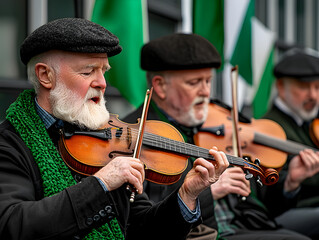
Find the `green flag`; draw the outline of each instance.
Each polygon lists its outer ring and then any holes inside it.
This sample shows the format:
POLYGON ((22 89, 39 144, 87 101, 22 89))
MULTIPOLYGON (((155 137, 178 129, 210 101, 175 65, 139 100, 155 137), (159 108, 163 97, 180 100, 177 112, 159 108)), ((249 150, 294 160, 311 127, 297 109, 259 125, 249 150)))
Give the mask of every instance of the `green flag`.
POLYGON ((120 54, 109 59, 111 70, 106 73, 106 80, 108 84, 117 88, 123 97, 129 101, 133 106, 138 107, 143 102, 147 87, 145 74, 140 67, 140 51, 144 41, 143 28, 144 4, 144 0, 96 0, 95 3, 92 15, 92 21, 101 25, 110 31, 118 37, 123 50, 120 54))
POLYGON ((238 71, 241 76, 246 80, 248 84, 252 85, 253 81, 252 70, 252 33, 251 20, 254 15, 255 8, 254 7, 254 0, 251 0, 247 5, 246 9, 244 9, 245 13, 243 15, 242 23, 240 26, 238 37, 231 58, 230 62, 233 66, 240 65, 238 71))
POLYGON ((255 18, 253 18, 252 23, 253 34, 252 39, 252 51, 253 53, 252 58, 253 78, 252 91, 253 95, 251 97, 253 100, 252 104, 253 110, 254 118, 261 118, 266 112, 268 110, 269 102, 273 85, 275 79, 273 74, 274 60, 275 44, 274 46, 275 38, 275 34, 268 29, 260 22, 255 18))
POLYGON ((220 69, 221 70, 223 69, 224 55, 224 0, 193 0, 193 32, 200 35, 204 37, 208 40, 215 46, 222 58, 222 65, 220 69))
MULTIPOLYGON (((238 98, 247 104, 252 105, 253 118, 259 118, 263 116, 267 110, 271 91, 274 78, 272 73, 274 49, 274 34, 266 28, 254 17, 255 7, 255 0, 193 0, 193 31, 198 34, 206 38, 213 43, 223 57, 223 70, 230 69, 238 64, 239 80, 244 87, 244 91, 238 93, 238 98)), ((226 92, 230 87, 230 72, 224 72, 223 86, 224 90, 224 101, 230 100, 225 95, 231 96, 231 94, 226 92)))

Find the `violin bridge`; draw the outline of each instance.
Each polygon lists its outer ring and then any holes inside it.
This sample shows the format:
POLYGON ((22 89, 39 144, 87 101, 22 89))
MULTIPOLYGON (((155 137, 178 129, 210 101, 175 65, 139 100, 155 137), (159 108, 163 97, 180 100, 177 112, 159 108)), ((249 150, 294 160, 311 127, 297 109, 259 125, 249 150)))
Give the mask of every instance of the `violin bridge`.
POLYGON ((122 129, 124 128, 120 127, 116 129, 116 133, 115 134, 116 138, 120 138, 122 136, 123 130, 122 129))

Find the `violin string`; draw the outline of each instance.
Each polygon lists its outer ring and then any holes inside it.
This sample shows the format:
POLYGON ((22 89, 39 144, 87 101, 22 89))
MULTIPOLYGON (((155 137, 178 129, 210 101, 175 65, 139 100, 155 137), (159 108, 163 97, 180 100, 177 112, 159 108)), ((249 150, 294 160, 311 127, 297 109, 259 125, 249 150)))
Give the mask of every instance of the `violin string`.
MULTIPOLYGON (((175 148, 184 149, 186 153, 190 151, 199 153, 198 154, 198 156, 200 156, 204 158, 211 158, 213 157, 209 154, 209 150, 195 145, 167 138, 150 133, 146 133, 145 132, 143 141, 156 142, 155 146, 159 146, 159 142, 161 146, 168 146, 166 145, 172 146, 172 144, 175 148)), ((239 158, 229 155, 227 155, 228 160, 231 160, 232 163, 239 165, 243 165, 243 159, 239 158)), ((133 134, 134 133, 138 132, 134 129, 133 130, 133 134)), ((184 152, 179 151, 182 153, 184 152)))
MULTIPOLYGON (((209 150, 187 143, 178 141, 160 136, 149 133, 145 133, 144 136, 143 140, 144 144, 145 142, 149 143, 154 146, 158 146, 163 148, 163 146, 171 146, 175 146, 175 152, 177 148, 186 150, 185 151, 185 152, 180 151, 178 152, 182 153, 193 151, 191 152, 197 152, 197 155, 201 157, 211 159, 213 160, 212 156, 209 154, 209 150)), ((233 160, 233 163, 237 163, 242 165, 242 163, 241 158, 239 162, 235 160, 233 160)), ((136 133, 139 132, 134 129, 133 129, 132 133, 136 133)), ((170 151, 171 150, 173 149, 170 147, 170 151)), ((131 136, 134 137, 134 134, 131 136)))
MULTIPOLYGON (((213 159, 211 155, 209 154, 209 150, 195 145, 170 139, 166 139, 165 137, 154 135, 155 134, 146 133, 145 138, 151 141, 154 141, 159 142, 163 145, 164 144, 172 145, 176 148, 182 149, 186 150, 184 152, 187 153, 187 152, 198 153, 197 156, 209 159, 213 159)), ((238 158, 239 159, 231 157, 233 156, 229 156, 232 163, 236 163, 242 165, 242 159, 238 158)), ((179 152, 181 152, 184 153, 181 151, 179 152)))
MULTIPOLYGON (((209 154, 209 150, 195 145, 179 141, 161 136, 151 133, 149 133, 145 132, 143 138, 143 142, 151 144, 153 146, 164 148, 170 145, 169 150, 172 150, 172 145, 174 149, 175 147, 175 151, 180 150, 179 153, 186 153, 187 156, 190 151, 192 153, 198 153, 194 155, 212 160, 214 160, 212 156, 209 154), (183 149, 184 151, 181 150, 183 149)), ((232 164, 243 165, 244 159, 226 154, 228 161, 232 163, 232 164)), ((127 133, 120 135, 126 139, 130 137, 134 139, 137 135, 139 131, 135 129, 131 129, 130 133, 127 133)))

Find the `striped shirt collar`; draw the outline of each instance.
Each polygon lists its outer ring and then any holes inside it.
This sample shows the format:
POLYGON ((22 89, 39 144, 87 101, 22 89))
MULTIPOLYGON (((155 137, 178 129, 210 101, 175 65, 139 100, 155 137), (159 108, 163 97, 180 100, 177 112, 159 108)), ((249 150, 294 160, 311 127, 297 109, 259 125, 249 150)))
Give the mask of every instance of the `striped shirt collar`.
POLYGON ((36 111, 44 123, 46 129, 50 128, 53 124, 55 124, 58 119, 57 119, 50 114, 39 105, 37 101, 36 96, 35 99, 36 111))

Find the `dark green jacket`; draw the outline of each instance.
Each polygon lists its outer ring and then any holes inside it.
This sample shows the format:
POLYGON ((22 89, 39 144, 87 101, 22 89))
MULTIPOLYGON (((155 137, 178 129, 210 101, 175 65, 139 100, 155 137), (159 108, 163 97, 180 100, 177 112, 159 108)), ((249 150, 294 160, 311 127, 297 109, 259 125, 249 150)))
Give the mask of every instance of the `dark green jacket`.
MULTIPOLYGON (((309 124, 305 124, 301 127, 297 125, 293 118, 283 112, 277 107, 274 104, 271 109, 267 112, 264 118, 272 120, 276 122, 281 125, 285 132, 288 140, 290 140, 307 145, 311 147, 316 147, 311 138, 309 134, 309 124)), ((319 183, 319 174, 318 174, 306 180, 302 183, 298 202, 296 207, 310 207, 319 206, 319 195, 318 191, 319 183)), ((288 156, 287 161, 283 168, 281 172, 280 171, 281 176, 285 176, 287 173, 288 166, 290 159, 294 156, 288 156)))
MULTIPOLYGON (((228 204, 230 210, 234 213, 235 217, 232 223, 241 229, 277 229, 278 227, 276 223, 273 219, 274 216, 278 216, 284 209, 289 208, 291 204, 295 204, 292 201, 286 202, 282 195, 282 188, 275 189, 270 194, 266 194, 264 190, 257 187, 255 182, 253 179, 251 182, 252 189, 256 189, 255 193, 256 197, 251 194, 244 203, 236 195, 230 194, 225 198, 228 204), (259 200, 264 195, 269 196, 270 202, 268 205, 273 206, 272 201, 276 202, 275 207, 270 209, 270 212, 259 200)), ((156 184, 146 181, 145 187, 145 191, 148 195, 150 199, 156 202, 162 199, 170 193, 178 188, 182 185, 184 176, 185 176, 192 166, 192 161, 190 158, 188 166, 180 181, 172 185, 167 186, 156 184)), ((214 201, 210 189, 208 189, 199 196, 200 201, 203 221, 204 224, 217 230, 217 225, 214 210, 212 206, 214 201)), ((152 101, 148 113, 148 119, 159 120, 166 122, 168 122, 177 128, 177 130, 181 132, 187 142, 193 143, 193 136, 196 131, 196 128, 187 128, 178 124, 173 121, 170 121, 158 108, 152 101)), ((136 123, 137 118, 140 118, 142 110, 142 106, 123 119, 123 121, 131 123, 136 123)))

